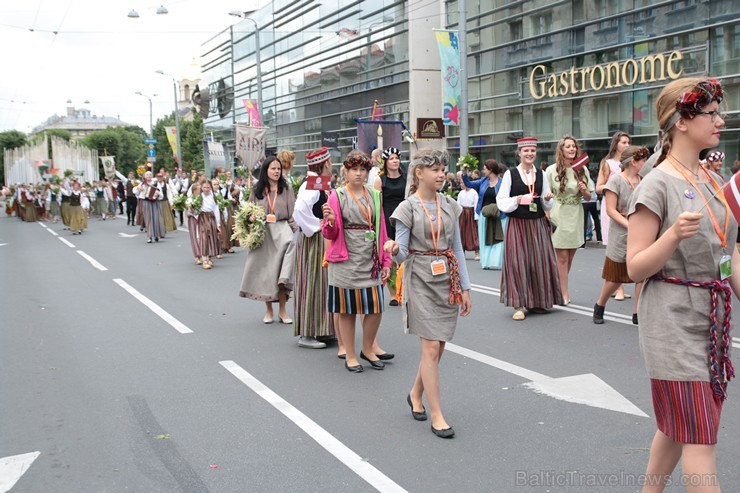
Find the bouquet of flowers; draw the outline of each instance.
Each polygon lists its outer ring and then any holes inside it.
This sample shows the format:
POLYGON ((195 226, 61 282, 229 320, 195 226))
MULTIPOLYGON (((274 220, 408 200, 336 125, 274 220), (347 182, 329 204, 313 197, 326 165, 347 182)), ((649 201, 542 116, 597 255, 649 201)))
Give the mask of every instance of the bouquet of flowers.
POLYGON ((457 165, 458 169, 462 169, 464 166, 469 171, 477 170, 478 168, 479 160, 472 155, 468 153, 469 154, 462 155, 458 160, 457 165))
POLYGON ((199 214, 202 208, 203 199, 202 195, 192 196, 188 201, 188 207, 192 210, 195 215, 199 214))
POLYGON ((69 178, 73 176, 74 172, 72 169, 68 168, 64 170, 64 176, 65 178, 69 178))
POLYGON ((144 165, 141 165, 137 166, 136 172, 139 177, 142 177, 146 171, 146 167, 144 165))
POLYGON ((173 200, 173 207, 176 211, 180 212, 184 211, 186 207, 187 195, 185 194, 177 194, 173 200))
POLYGON ((215 194, 216 201, 218 205, 220 211, 222 211, 228 208, 229 202, 224 196, 219 193, 215 194))
POLYGON ((245 202, 249 201, 252 189, 246 187, 242 189, 241 202, 245 202))
POLYGON ((264 208, 251 202, 245 202, 235 215, 234 232, 232 239, 238 240, 241 245, 253 250, 257 249, 263 245, 265 234, 265 223, 266 213, 264 208))
POLYGON ((246 168, 242 166, 238 166, 234 168, 234 172, 235 176, 243 178, 245 178, 248 176, 248 172, 246 168))

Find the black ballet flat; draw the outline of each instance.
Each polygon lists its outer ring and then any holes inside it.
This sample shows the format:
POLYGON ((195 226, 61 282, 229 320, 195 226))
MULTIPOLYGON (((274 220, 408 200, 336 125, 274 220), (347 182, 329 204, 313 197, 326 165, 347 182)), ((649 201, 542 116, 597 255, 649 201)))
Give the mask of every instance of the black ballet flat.
POLYGON ((349 366, 347 362, 345 360, 345 368, 349 371, 353 373, 360 373, 364 371, 364 367, 361 365, 349 366))
POLYGON ((454 430, 450 427, 445 429, 435 429, 433 425, 431 425, 431 431, 438 437, 447 439, 449 438, 453 438, 455 434, 454 430))
POLYGON ((339 359, 346 360, 346 354, 338 354, 337 356, 339 359))
POLYGON ((382 354, 376 354, 376 355, 381 361, 385 361, 392 360, 395 356, 395 354, 391 353, 384 353, 382 354))
POLYGON ((385 364, 382 361, 378 360, 374 361, 370 360, 366 357, 362 351, 361 350, 360 358, 365 360, 369 362, 373 369, 379 370, 383 370, 385 368, 385 364))
POLYGON ((408 396, 407 394, 407 402, 411 408, 411 413, 413 418, 418 421, 425 421, 428 419, 427 416, 425 409, 421 412, 415 412, 413 409, 413 405, 409 394, 408 396))

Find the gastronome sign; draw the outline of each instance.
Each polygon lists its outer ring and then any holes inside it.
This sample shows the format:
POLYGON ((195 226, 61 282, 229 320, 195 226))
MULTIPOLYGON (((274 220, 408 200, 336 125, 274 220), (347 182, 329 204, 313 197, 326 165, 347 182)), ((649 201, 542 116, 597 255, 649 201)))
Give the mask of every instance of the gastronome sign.
POLYGON ((548 74, 546 65, 537 65, 532 69, 529 79, 529 89, 533 99, 538 100, 554 97, 581 94, 591 91, 599 91, 633 85, 679 78, 683 72, 678 63, 685 57, 681 51, 674 51, 667 55, 661 54, 644 56, 638 59, 633 58, 629 59, 580 68, 572 67, 568 70, 562 72, 548 74))

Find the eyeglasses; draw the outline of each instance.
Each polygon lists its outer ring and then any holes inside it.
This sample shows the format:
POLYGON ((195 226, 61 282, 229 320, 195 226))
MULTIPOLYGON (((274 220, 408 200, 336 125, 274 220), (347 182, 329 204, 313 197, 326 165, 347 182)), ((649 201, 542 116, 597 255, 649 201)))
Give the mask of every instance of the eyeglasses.
POLYGON ((714 111, 702 112, 695 113, 698 115, 710 115, 712 123, 716 122, 717 118, 721 118, 724 122, 726 118, 726 114, 720 112, 716 110, 712 110, 714 111))

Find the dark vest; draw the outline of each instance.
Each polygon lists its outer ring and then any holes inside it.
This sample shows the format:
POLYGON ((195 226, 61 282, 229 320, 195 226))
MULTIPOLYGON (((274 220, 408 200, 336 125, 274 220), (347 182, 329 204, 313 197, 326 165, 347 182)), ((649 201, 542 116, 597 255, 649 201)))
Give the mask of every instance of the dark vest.
MULTIPOLYGON (((533 219, 545 217, 545 212, 542 203, 541 197, 543 185, 544 173, 540 170, 535 170, 536 177, 535 182, 535 193, 538 197, 532 201, 537 204, 537 212, 530 212, 529 205, 520 205, 515 211, 506 214, 507 216, 525 219, 533 219)), ((510 197, 530 194, 530 190, 523 180, 517 168, 512 168, 509 170, 511 177, 511 186, 510 197)))
POLYGON ((62 203, 69 203, 71 198, 72 197, 62 194, 62 200, 61 198, 62 203))
MULTIPOLYGON (((323 219, 323 214, 322 207, 328 200, 327 193, 323 191, 319 191, 319 197, 316 203, 312 207, 312 212, 315 217, 319 219, 323 219)), ((305 183, 307 178, 306 176, 303 181, 305 183)))
POLYGON ((73 206, 80 206, 81 204, 81 194, 76 194, 72 193, 70 197, 70 205, 73 206))

